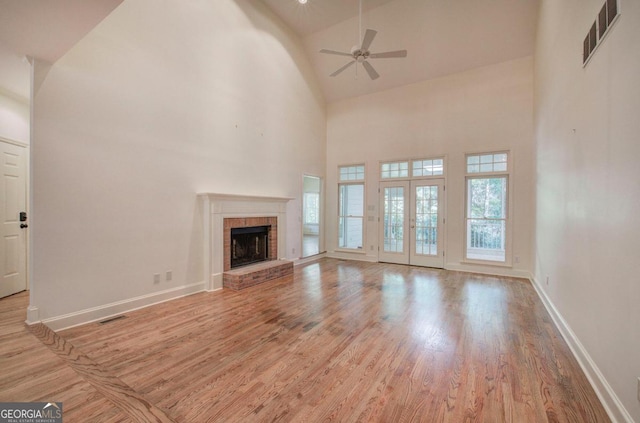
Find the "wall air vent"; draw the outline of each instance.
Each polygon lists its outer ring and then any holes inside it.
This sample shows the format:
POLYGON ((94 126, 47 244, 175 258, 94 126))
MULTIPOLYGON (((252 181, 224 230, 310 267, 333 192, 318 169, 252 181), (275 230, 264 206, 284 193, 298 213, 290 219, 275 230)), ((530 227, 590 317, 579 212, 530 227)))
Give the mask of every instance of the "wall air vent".
POLYGON ((117 321, 125 318, 127 317, 123 315, 119 315, 119 316, 112 317, 98 322, 100 324, 105 324, 117 321))
POLYGON ((598 14, 597 18, 593 23, 588 32, 583 42, 583 66, 587 66, 586 65, 598 46, 609 32, 609 31, 619 16, 618 0, 606 0, 598 14))

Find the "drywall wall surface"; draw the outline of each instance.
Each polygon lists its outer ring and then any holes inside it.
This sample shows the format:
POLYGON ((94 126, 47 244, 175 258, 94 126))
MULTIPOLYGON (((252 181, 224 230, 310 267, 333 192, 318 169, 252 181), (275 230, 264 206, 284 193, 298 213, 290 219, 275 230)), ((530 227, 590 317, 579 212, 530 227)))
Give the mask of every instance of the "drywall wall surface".
POLYGON ((621 15, 598 47, 586 66, 582 64, 582 42, 603 5, 604 0, 570 1, 562 2, 543 0, 541 4, 535 60, 536 220, 535 279, 581 344, 581 353, 592 360, 590 372, 602 389, 606 404, 622 422, 631 418, 640 422, 640 403, 637 398, 637 378, 640 374, 640 285, 638 281, 638 237, 640 225, 637 215, 640 208, 640 168, 637 163, 640 152, 640 55, 637 47, 640 43, 640 3, 633 1, 619 1, 621 15))
POLYGON ((527 57, 369 95, 331 103, 327 109, 327 183, 326 187, 327 247, 329 252, 345 254, 337 251, 337 166, 358 163, 366 164, 366 222, 364 251, 353 257, 376 261, 379 243, 378 236, 380 161, 416 159, 444 156, 446 165, 446 211, 445 266, 453 269, 524 276, 531 271, 533 206, 532 116, 533 92, 533 57, 527 57), (510 213, 512 224, 512 267, 482 266, 463 263, 465 183, 465 154, 509 150, 512 158, 511 191, 513 209, 510 213))
POLYGON ((203 239, 202 214, 195 194, 200 192, 289 197, 286 257, 297 257, 301 236, 300 201, 303 173, 324 175, 326 126, 324 101, 299 41, 261 2, 237 0, 162 2, 140 0, 123 3, 45 73, 35 96, 33 162, 34 211, 33 232, 33 289, 31 303, 43 320, 203 282, 203 239), (160 282, 154 284, 155 273, 160 274, 160 282), (171 269, 172 280, 165 279, 171 269))
POLYGON ((28 104, 18 100, 12 96, 4 95, 0 90, 0 138, 17 141, 24 144, 29 144, 30 140, 30 112, 28 104))

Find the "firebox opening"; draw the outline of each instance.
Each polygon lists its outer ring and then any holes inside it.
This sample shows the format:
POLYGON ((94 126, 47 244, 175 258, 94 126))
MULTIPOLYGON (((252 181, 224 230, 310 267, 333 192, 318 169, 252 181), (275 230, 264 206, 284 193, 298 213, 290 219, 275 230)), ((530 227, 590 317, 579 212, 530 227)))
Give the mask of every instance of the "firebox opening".
POLYGON ((231 243, 230 247, 231 257, 231 268, 235 268, 263 261, 269 260, 268 244, 269 246, 268 237, 271 226, 255 226, 253 227, 231 228, 231 243))

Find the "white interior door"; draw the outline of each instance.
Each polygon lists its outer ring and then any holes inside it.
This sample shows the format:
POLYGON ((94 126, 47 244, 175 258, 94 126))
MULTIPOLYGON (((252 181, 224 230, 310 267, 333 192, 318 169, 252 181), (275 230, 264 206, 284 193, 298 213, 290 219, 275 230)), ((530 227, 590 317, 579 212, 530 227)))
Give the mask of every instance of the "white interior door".
POLYGON ((444 206, 444 181, 440 179, 431 180, 384 182, 380 183, 380 208, 381 212, 379 260, 385 262, 443 268, 444 264, 443 246, 444 206))
POLYGON ((21 215, 26 209, 25 148, 3 142, 0 142, 2 150, 1 164, 2 168, 2 183, 0 183, 0 217, 2 225, 2 239, 0 243, 0 298, 22 291, 26 290, 26 214, 21 215))

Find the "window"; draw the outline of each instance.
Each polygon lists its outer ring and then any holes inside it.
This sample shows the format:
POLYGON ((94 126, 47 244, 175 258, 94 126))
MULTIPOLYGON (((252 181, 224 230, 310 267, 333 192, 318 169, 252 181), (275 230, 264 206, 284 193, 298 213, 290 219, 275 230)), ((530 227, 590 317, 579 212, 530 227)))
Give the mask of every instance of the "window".
POLYGON ((349 181, 364 180, 364 165, 358 165, 354 166, 344 166, 339 168, 339 181, 349 181))
POLYGON ((442 158, 438 159, 412 160, 412 176, 416 177, 439 176, 444 174, 444 160, 442 158))
POLYGON ((465 259, 478 260, 507 263, 508 199, 508 152, 495 153, 467 156, 466 201, 466 246, 465 259))
POLYGON ((507 171, 507 153, 496 153, 494 154, 472 155, 467 157, 467 173, 473 173, 502 172, 507 171))
POLYGON ((340 181, 350 181, 339 183, 338 241, 338 247, 341 248, 362 250, 364 242, 363 238, 364 220, 364 165, 358 165, 354 166, 345 166, 339 168, 340 181))
POLYGON ((407 160, 402 162, 381 163, 381 179, 402 178, 407 178, 409 175, 409 164, 407 160))
POLYGON ((437 176, 442 176, 444 173, 444 158, 436 158, 434 159, 424 159, 407 161, 387 162, 381 163, 380 172, 380 179, 409 178, 410 175, 413 178, 437 176), (411 175, 408 174, 411 169, 411 175))
POLYGON ((319 224, 319 202, 320 198, 319 193, 311 192, 305 192, 304 195, 303 200, 304 220, 304 224, 319 224))

